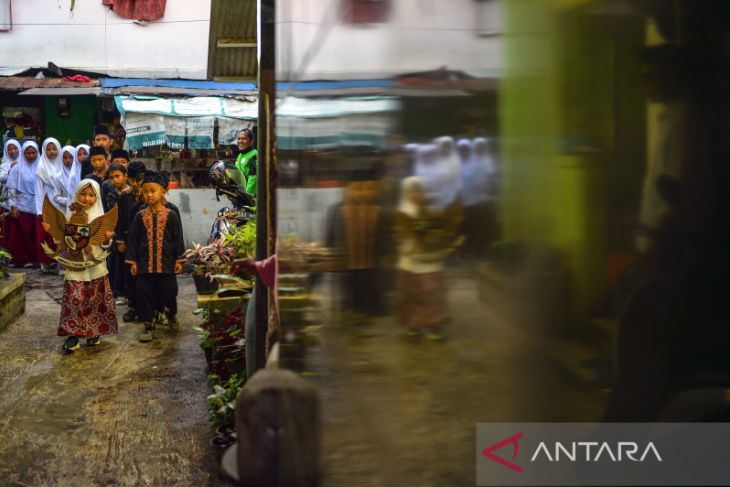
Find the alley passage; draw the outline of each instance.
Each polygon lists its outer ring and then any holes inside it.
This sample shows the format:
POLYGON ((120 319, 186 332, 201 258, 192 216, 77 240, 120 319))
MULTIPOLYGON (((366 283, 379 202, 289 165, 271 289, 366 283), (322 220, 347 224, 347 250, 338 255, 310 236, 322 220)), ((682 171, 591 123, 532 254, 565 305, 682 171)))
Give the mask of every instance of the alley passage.
MULTIPOLYGON (((36 270, 28 273, 26 314, 0 334, 0 482, 4 486, 203 486, 212 485, 217 468, 212 447, 208 443, 212 433, 207 421, 205 362, 192 327, 195 318, 191 313, 195 304, 194 286, 188 277, 180 277, 180 316, 182 331, 175 336, 165 331, 158 332, 158 340, 150 344, 141 344, 135 339, 141 325, 120 323, 119 336, 103 337, 101 346, 94 348, 83 347, 73 355, 63 357, 57 352, 62 340, 55 336, 60 307, 52 298, 61 294, 62 278, 43 276, 36 270)), ((120 306, 119 317, 126 308, 120 306)))
POLYGON ((436 487, 467 487, 475 484, 475 438, 477 422, 563 421, 596 421, 601 417, 605 394, 582 379, 580 363, 593 353, 569 340, 542 336, 514 315, 513 310, 500 303, 496 295, 484 301, 478 298, 478 283, 468 272, 451 273, 448 280, 449 300, 454 319, 446 330, 448 339, 442 343, 403 340, 400 336, 402 330, 392 316, 374 319, 368 324, 354 325, 335 313, 321 329, 321 344, 308 352, 308 370, 321 395, 323 412, 323 455, 325 474, 324 487, 356 486, 360 487, 403 486, 436 487))

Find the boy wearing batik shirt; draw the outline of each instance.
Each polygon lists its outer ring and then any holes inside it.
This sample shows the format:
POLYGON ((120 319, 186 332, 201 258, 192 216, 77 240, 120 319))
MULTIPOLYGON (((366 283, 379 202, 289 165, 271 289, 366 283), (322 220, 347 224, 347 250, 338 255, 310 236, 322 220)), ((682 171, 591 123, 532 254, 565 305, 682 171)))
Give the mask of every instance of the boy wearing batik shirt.
POLYGON ((161 175, 155 172, 148 171, 142 184, 142 194, 148 206, 135 215, 127 237, 127 262, 131 267, 131 274, 136 277, 136 311, 140 321, 144 322, 144 330, 139 337, 140 342, 151 342, 154 337, 154 320, 161 313, 165 315, 172 330, 180 328, 177 318, 177 298, 178 288, 176 274, 181 273, 183 269, 185 247, 181 221, 178 214, 165 206, 166 185, 161 175))

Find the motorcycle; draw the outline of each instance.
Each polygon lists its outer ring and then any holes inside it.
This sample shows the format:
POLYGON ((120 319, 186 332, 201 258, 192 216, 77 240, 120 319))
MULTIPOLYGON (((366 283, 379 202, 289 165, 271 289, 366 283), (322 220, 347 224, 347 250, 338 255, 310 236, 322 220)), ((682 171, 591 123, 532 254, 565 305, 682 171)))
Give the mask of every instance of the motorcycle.
POLYGON ((218 161, 211 166, 209 174, 216 191, 216 198, 219 202, 221 195, 226 196, 232 204, 232 208, 227 206, 220 209, 211 229, 209 242, 223 238, 230 233, 231 228, 244 225, 255 218, 255 208, 256 204, 255 195, 245 192, 245 176, 232 162, 218 161))

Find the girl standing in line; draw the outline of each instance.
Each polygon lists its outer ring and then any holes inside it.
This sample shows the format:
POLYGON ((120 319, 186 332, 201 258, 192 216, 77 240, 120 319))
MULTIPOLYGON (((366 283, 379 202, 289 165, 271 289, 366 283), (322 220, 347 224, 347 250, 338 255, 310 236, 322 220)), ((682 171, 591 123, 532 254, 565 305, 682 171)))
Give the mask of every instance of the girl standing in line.
POLYGON ((395 219, 395 234, 398 240, 399 256, 397 266, 399 271, 398 286, 398 311, 401 323, 408 329, 408 336, 416 338, 422 336, 434 340, 442 339, 442 328, 450 319, 444 273, 445 261, 448 255, 456 249, 464 238, 458 236, 457 230, 461 222, 461 212, 457 201, 440 211, 429 210, 426 195, 419 177, 411 176, 402 181, 401 201, 395 219))
MULTIPOLYGON (((39 233, 36 238, 40 242, 44 242, 53 247, 53 241, 42 228, 42 211, 44 199, 47 195, 49 199, 60 211, 66 211, 55 201, 56 189, 54 184, 61 173, 62 160, 60 152, 61 146, 57 139, 50 137, 43 142, 41 158, 38 166, 35 193, 35 202, 39 233)), ((54 262, 42 251, 39 256, 40 260, 41 270, 46 273, 52 273, 51 267, 54 262)))
POLYGON ((53 138, 47 138, 43 143, 41 157, 37 171, 37 185, 35 194, 36 198, 36 208, 38 216, 42 215, 42 209, 44 197, 48 195, 52 203, 57 204, 54 200, 55 192, 54 182, 61 171, 62 160, 60 152, 61 146, 57 139, 53 138))
MULTIPOLYGON (((75 270, 67 267, 64 276, 64 287, 60 320, 57 335, 66 338, 61 349, 62 354, 71 354, 80 347, 79 340, 85 337, 87 346, 97 346, 102 335, 117 333, 118 328, 115 304, 109 280, 104 251, 111 245, 114 233, 110 231, 105 235, 109 242, 105 246, 95 245, 88 246, 83 252, 84 261, 94 264, 82 270, 75 270)), ((104 215, 101 199, 101 191, 97 181, 84 178, 78 185, 66 215, 69 221, 72 215, 72 209, 78 205, 86 212, 89 223, 104 215)))
POLYGON ((2 161, 0 165, 0 246, 6 245, 7 237, 7 215, 10 210, 10 195, 7 186, 7 182, 10 170, 18 162, 22 145, 15 139, 11 139, 5 142, 2 161))
MULTIPOLYGON (((90 146, 86 144, 81 144, 76 147, 76 157, 80 165, 80 177, 93 171, 91 164, 89 155, 90 151, 90 146)), ((71 187, 71 194, 75 190, 76 186, 71 187)), ((80 178, 76 181, 77 185, 80 179, 80 178)))
POLYGON ((11 206, 10 215, 7 219, 7 248, 13 256, 14 264, 29 267, 36 267, 40 261, 40 254, 45 255, 41 247, 38 238, 40 223, 36 214, 36 200, 35 196, 36 184, 36 174, 40 159, 37 144, 31 141, 24 143, 21 150, 18 163, 11 169, 8 178, 8 185, 11 206))
POLYGON ((73 197, 75 189, 78 184, 78 180, 72 186, 75 171, 78 167, 78 163, 76 160, 76 149, 72 146, 64 146, 61 151, 62 165, 58 177, 53 181, 54 187, 54 202, 59 209, 66 213, 68 207, 73 197))

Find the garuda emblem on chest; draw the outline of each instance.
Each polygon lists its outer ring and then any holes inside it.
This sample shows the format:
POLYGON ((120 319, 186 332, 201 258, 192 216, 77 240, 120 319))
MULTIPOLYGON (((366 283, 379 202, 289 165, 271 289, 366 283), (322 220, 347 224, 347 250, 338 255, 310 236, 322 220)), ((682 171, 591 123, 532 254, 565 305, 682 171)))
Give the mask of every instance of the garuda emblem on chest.
POLYGON ((43 206, 43 222, 48 226, 47 231, 53 238, 57 246, 55 251, 46 244, 42 244, 46 254, 69 269, 74 270, 82 270, 96 265, 105 261, 108 251, 96 256, 91 253, 92 246, 101 245, 107 241, 106 232, 113 232, 117 224, 118 210, 116 205, 108 212, 90 222, 86 211, 79 203, 73 203, 71 207, 72 215, 68 221, 64 214, 54 206, 46 195, 43 206))

